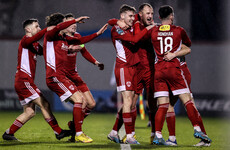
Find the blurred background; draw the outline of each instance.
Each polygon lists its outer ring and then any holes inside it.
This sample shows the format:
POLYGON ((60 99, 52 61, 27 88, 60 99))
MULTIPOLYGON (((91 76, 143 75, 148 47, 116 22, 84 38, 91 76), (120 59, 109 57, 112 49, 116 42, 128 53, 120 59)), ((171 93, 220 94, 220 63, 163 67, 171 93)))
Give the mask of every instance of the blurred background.
MULTIPOLYGON (((230 27, 230 9, 230 1, 226 0, 182 0, 93 0, 41 0, 37 1, 33 0, 0 0, 0 66, 1 70, 0 77, 0 111, 4 111, 23 110, 19 103, 17 95, 14 90, 14 79, 17 63, 17 51, 19 42, 25 33, 22 27, 22 22, 29 18, 38 18, 41 28, 45 28, 45 17, 55 12, 68 13, 73 13, 76 17, 84 15, 90 16, 86 23, 78 25, 78 32, 83 35, 87 35, 96 32, 111 18, 119 18, 119 9, 122 4, 128 4, 135 7, 138 11, 139 6, 145 2, 150 3, 154 9, 154 18, 155 22, 160 22, 158 15, 158 10, 161 5, 170 5, 174 8, 175 18, 175 24, 183 27, 187 32, 192 41, 192 53, 186 57, 187 62, 192 76, 191 88, 195 98, 197 107, 203 116, 216 116, 227 117, 230 113, 230 82, 229 78, 230 74, 229 67, 230 49, 229 39, 230 27)), ((78 71, 80 75, 87 84, 97 102, 95 111, 102 112, 116 112, 117 108, 116 87, 112 78, 115 55, 115 50, 112 44, 110 36, 110 32, 111 26, 105 33, 95 40, 86 44, 86 47, 93 56, 99 61, 105 64, 105 68, 102 72, 95 66, 88 62, 79 54, 77 60, 78 71)), ((50 91, 46 85, 45 80, 45 67, 43 57, 38 57, 35 83, 44 93, 52 105, 53 111, 67 111, 71 110, 71 105, 65 103, 61 104, 57 96, 50 91)), ((178 103, 177 114, 184 114, 184 108, 178 103)), ((41 39, 40 44, 44 43, 41 39)))

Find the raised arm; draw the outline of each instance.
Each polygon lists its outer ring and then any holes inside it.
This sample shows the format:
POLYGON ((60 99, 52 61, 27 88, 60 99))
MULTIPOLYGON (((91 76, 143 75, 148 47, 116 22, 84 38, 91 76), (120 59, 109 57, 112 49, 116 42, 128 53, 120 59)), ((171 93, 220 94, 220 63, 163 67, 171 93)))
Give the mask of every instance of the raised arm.
POLYGON ((38 33, 31 37, 24 38, 21 42, 21 44, 23 48, 27 48, 29 46, 33 43, 41 39, 46 32, 47 32, 47 28, 46 28, 42 30, 38 32, 38 33))
POLYGON ((99 31, 93 34, 86 36, 85 36, 78 38, 80 37, 74 37, 66 36, 66 38, 69 44, 73 44, 77 45, 86 43, 94 39, 98 36, 100 35, 107 29, 108 25, 109 24, 105 24, 99 31))

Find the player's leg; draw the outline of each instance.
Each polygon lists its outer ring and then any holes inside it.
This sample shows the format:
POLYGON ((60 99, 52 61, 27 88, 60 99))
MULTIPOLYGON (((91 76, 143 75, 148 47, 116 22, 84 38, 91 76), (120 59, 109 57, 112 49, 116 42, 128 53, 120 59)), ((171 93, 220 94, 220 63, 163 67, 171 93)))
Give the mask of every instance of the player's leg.
POLYGON ((82 104, 84 100, 85 102, 83 94, 79 91, 76 92, 72 95, 68 99, 74 103, 73 114, 75 129, 76 134, 75 137, 76 142, 89 143, 93 141, 93 140, 84 134, 82 130, 82 117, 83 119, 82 114, 83 116, 82 109, 82 104))
MULTIPOLYGON (((131 109, 132 123, 132 134, 135 139, 136 139, 135 130, 135 123, 137 115, 136 105, 139 95, 140 94, 134 94, 133 103, 132 101, 131 109)), ((127 135, 126 135, 122 138, 122 142, 125 143, 127 138, 127 135)))
POLYGON ((84 107, 83 105, 84 114, 84 118, 86 118, 91 112, 96 105, 96 103, 90 91, 86 91, 84 92, 83 93, 83 94, 85 98, 86 102, 86 106, 84 107))
POLYGON ((194 103, 192 101, 191 95, 190 93, 186 93, 184 94, 180 94, 179 97, 180 99, 183 103, 184 104, 187 111, 187 113, 188 117, 192 124, 194 128, 194 137, 199 138, 204 141, 210 143, 211 143, 211 139, 201 131, 201 128, 200 128, 198 120, 199 120, 198 117, 199 112, 198 111, 195 107, 194 103))
POLYGON ((14 137, 14 134, 28 121, 35 115, 35 104, 32 102, 28 103, 30 104, 25 104, 23 107, 23 113, 17 117, 13 124, 11 125, 9 129, 8 128, 2 136, 3 139, 6 140, 18 140, 18 139, 14 137))
POLYGON ((117 113, 115 122, 113 128, 109 134, 108 134, 107 138, 110 140, 115 142, 116 143, 120 143, 123 141, 120 141, 120 139, 118 135, 118 132, 123 124, 123 120, 122 113, 123 111, 122 106, 119 111, 117 113))
POLYGON ((165 142, 169 145, 176 146, 177 144, 175 130, 175 120, 176 122, 174 107, 178 99, 178 97, 177 96, 173 96, 171 92, 170 93, 170 102, 166 117, 166 120, 169 133, 169 137, 167 141, 165 142))
POLYGON ((45 97, 41 94, 40 97, 34 100, 34 103, 38 105, 40 108, 44 118, 46 121, 50 126, 53 130, 57 139, 59 140, 65 137, 70 136, 71 133, 70 130, 62 130, 59 126, 57 121, 51 110, 49 102, 47 101, 45 97))
POLYGON ((165 119, 169 105, 169 97, 163 96, 161 97, 157 97, 158 104, 158 108, 155 118, 155 128, 156 132, 155 133, 155 137, 153 141, 153 144, 160 145, 167 145, 164 140, 161 132, 162 131, 165 119))
POLYGON ((133 128, 132 119, 131 108, 133 100, 134 95, 134 91, 123 91, 121 92, 123 99, 123 111, 122 115, 125 128, 127 138, 126 139, 125 143, 130 144, 139 144, 139 142, 137 142, 137 140, 133 137, 132 132, 133 128))

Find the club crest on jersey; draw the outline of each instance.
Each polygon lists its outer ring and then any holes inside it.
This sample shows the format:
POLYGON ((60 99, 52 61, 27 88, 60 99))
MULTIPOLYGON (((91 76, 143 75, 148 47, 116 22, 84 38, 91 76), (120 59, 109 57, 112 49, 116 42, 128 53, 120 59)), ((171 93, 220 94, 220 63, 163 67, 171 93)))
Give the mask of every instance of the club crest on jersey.
POLYGON ((72 85, 70 85, 69 88, 70 90, 74 90, 74 86, 72 85))
POLYGON ((127 81, 126 84, 128 87, 131 87, 131 82, 129 81, 127 81))
POLYGON ((118 28, 117 27, 116 31, 119 35, 123 35, 124 33, 124 31, 122 29, 118 28))
POLYGON ((163 25, 159 27, 159 30, 162 31, 169 31, 170 29, 170 25, 163 25))

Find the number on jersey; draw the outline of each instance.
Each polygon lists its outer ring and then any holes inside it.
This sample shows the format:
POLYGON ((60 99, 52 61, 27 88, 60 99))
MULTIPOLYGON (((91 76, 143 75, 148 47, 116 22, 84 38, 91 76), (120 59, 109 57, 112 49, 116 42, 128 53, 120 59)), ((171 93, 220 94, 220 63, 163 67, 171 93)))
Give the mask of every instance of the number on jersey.
POLYGON ((163 37, 157 37, 157 40, 161 41, 160 42, 160 48, 161 54, 163 54, 168 51, 171 51, 172 49, 173 44, 173 40, 172 37, 166 37, 163 41, 163 37))

